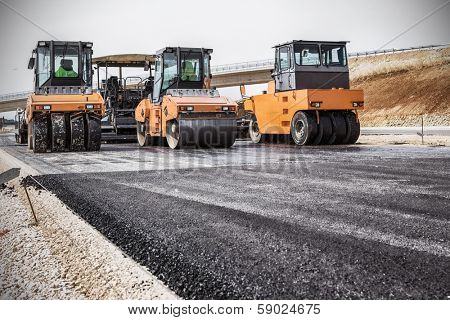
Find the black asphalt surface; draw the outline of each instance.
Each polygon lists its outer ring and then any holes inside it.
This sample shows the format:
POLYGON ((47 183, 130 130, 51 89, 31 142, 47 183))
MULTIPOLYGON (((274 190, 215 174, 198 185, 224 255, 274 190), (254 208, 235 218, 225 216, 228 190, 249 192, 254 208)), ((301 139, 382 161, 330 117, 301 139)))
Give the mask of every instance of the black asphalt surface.
MULTIPOLYGON (((206 299, 445 299, 450 295, 450 154, 448 148, 431 148, 399 146, 350 146, 296 148, 292 146, 239 143, 230 150, 173 151, 172 155, 189 160, 203 158, 209 167, 157 170, 48 174, 34 177, 120 248, 152 272, 183 298, 206 299)), ((132 149, 131 145, 108 148, 120 160, 122 148, 132 149)), ((55 159, 45 155, 38 159, 50 165, 55 159)), ((154 154, 156 149, 140 151, 154 154)))

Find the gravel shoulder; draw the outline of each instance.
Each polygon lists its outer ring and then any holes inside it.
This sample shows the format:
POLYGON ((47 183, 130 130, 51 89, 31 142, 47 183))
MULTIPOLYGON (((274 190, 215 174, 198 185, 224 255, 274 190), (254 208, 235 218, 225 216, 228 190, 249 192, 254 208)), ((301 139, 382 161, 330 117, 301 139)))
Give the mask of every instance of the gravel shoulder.
POLYGON ((0 192, 0 229, 7 233, 0 236, 0 299, 180 299, 144 268, 136 263, 70 210, 52 194, 44 190, 37 190, 29 187, 29 192, 39 222, 38 226, 33 225, 33 219, 25 197, 25 192, 16 179, 0 192))

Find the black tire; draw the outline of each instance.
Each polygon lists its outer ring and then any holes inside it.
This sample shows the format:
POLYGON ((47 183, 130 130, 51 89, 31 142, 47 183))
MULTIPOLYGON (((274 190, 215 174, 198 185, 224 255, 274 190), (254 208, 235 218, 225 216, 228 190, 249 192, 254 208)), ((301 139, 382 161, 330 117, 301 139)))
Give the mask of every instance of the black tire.
POLYGON ((320 144, 324 145, 328 145, 333 143, 335 138, 335 136, 333 136, 333 127, 331 119, 328 113, 326 112, 321 112, 320 115, 320 123, 319 125, 322 129, 322 138, 320 142, 320 144))
POLYGON ((71 133, 70 150, 73 151, 81 151, 85 150, 85 127, 84 123, 85 123, 83 115, 74 115, 76 116, 71 116, 70 121, 70 129, 71 133))
POLYGON ((27 136, 26 132, 22 132, 22 130, 20 130, 18 131, 20 132, 15 134, 15 139, 17 144, 26 144, 27 142, 27 136))
POLYGON ((32 119, 28 126, 27 130, 28 140, 28 148, 29 150, 33 150, 33 121, 32 119))
POLYGON ((360 124, 356 117, 355 113, 351 112, 347 112, 345 115, 346 122, 347 126, 347 135, 344 143, 349 144, 355 144, 358 139, 360 135, 360 124))
POLYGON ((52 135, 51 136, 51 150, 54 151, 64 151, 65 149, 66 137, 66 130, 65 117, 63 113, 52 113, 51 116, 52 135))
POLYGON ((86 139, 86 150, 89 151, 99 151, 101 146, 101 119, 97 117, 90 115, 86 115, 86 131, 85 135, 86 139))
POLYGON ((255 115, 253 115, 249 123, 248 134, 249 132, 250 139, 251 139, 253 143, 259 143, 264 142, 265 139, 264 138, 262 134, 260 133, 258 123, 255 115))
POLYGON ((312 116, 302 111, 298 111, 294 116, 291 122, 291 135, 292 139, 296 145, 305 145, 309 144, 314 141, 317 135, 318 131, 318 127, 316 122, 312 116))
POLYGON ((20 133, 20 144, 27 144, 27 133, 28 132, 24 131, 20 133))
POLYGON ((42 153, 47 151, 48 147, 48 122, 47 118, 48 118, 47 114, 42 114, 44 115, 36 116, 33 120, 33 139, 32 137, 33 151, 36 153, 42 153))
POLYGON ((335 135, 335 139, 334 144, 343 144, 347 136, 347 126, 345 118, 342 112, 333 112, 332 115, 333 128, 333 132, 335 135))
MULTIPOLYGON (((315 114, 313 117, 313 118, 316 123, 317 128, 317 132, 315 138, 311 140, 311 145, 316 145, 320 144, 321 141, 323 136, 323 128, 320 124, 320 120, 319 120, 319 124, 317 124, 317 118, 315 114)), ((320 119, 320 115, 319 118, 320 119)))

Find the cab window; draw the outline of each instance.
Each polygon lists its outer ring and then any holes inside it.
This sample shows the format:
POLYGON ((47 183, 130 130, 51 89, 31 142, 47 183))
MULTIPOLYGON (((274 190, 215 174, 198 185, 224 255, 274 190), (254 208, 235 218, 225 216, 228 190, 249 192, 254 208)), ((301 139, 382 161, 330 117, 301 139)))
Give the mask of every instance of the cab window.
POLYGON ((166 89, 173 84, 176 80, 178 72, 177 61, 177 57, 175 53, 165 53, 163 59, 163 79, 162 90, 166 89))
POLYGON ((296 64, 299 65, 309 66, 314 65, 312 66, 320 65, 320 61, 319 46, 317 45, 296 45, 294 49, 294 53, 296 64))
POLYGON ((347 56, 345 46, 341 45, 322 45, 321 47, 322 59, 322 63, 323 65, 332 66, 346 66, 347 64, 347 56))
POLYGON ((51 63, 50 54, 50 49, 47 47, 39 47, 37 50, 37 63, 36 67, 37 81, 39 87, 43 85, 50 77, 51 72, 50 71, 50 61, 51 63))
POLYGON ((279 49, 279 61, 280 71, 284 71, 289 69, 290 67, 290 51, 289 47, 283 47, 279 49))
POLYGON ((181 81, 200 81, 201 79, 200 69, 201 61, 202 56, 201 53, 185 52, 181 52, 181 81))
POLYGON ((78 57, 79 57, 78 52, 78 46, 70 46, 64 45, 66 46, 59 46, 55 47, 55 77, 60 78, 73 78, 78 77, 78 62, 79 64, 78 57))
POLYGON ((86 85, 91 85, 91 74, 92 70, 91 63, 91 50, 85 49, 82 56, 82 63, 83 79, 86 85))
POLYGON ((205 53, 203 59, 203 72, 205 77, 209 77, 210 73, 210 65, 209 67, 210 62, 209 55, 205 53))

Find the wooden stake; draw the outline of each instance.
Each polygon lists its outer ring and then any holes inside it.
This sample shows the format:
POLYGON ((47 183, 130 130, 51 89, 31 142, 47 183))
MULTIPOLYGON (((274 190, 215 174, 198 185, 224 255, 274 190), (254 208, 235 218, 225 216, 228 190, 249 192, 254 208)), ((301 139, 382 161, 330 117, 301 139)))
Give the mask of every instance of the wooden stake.
POLYGON ((35 221, 35 225, 38 225, 38 221, 33 207, 27 190, 27 186, 25 180, 24 181, 24 187, 27 198, 33 215, 35 221))

